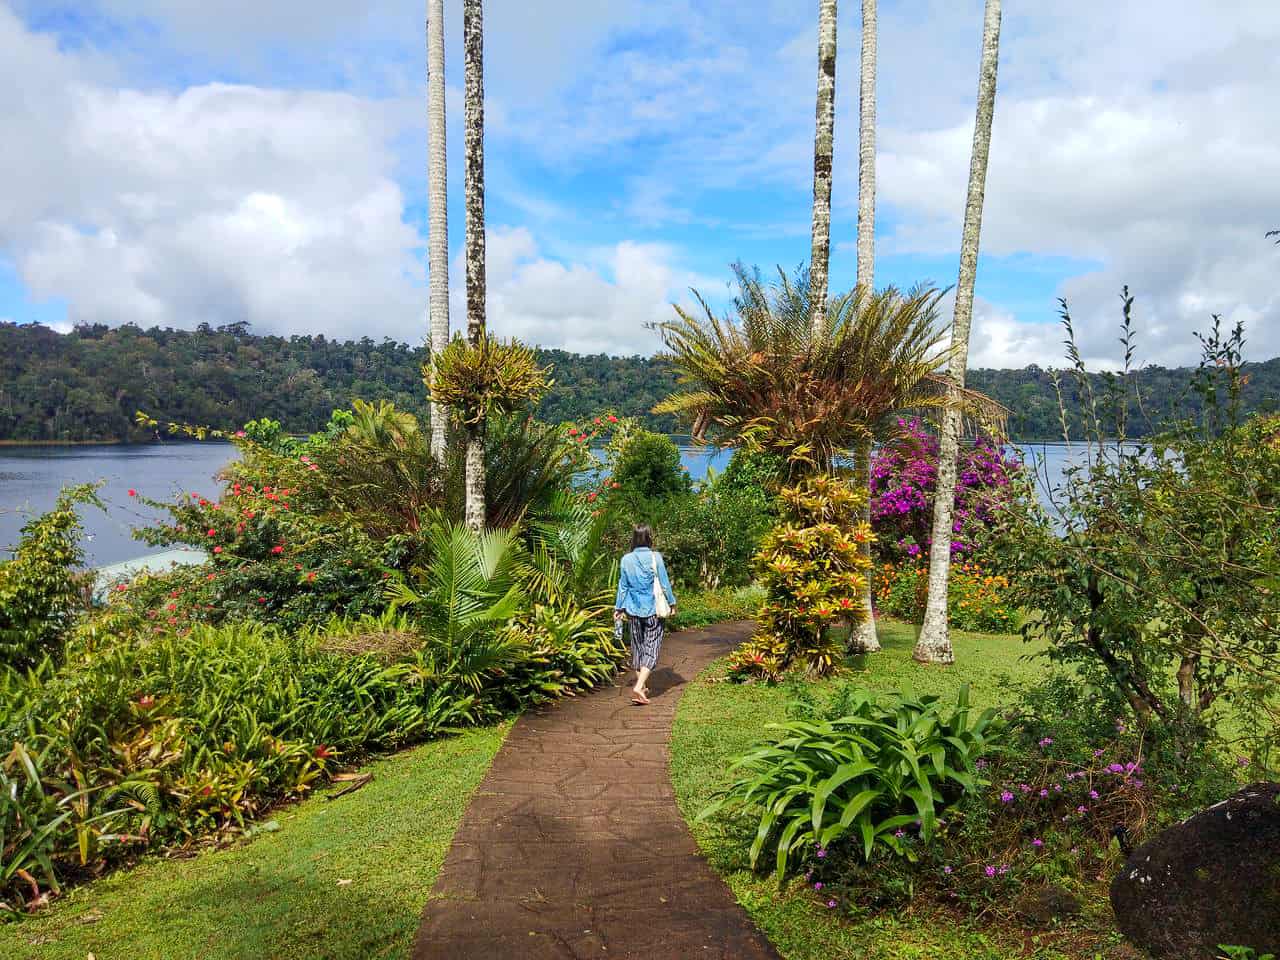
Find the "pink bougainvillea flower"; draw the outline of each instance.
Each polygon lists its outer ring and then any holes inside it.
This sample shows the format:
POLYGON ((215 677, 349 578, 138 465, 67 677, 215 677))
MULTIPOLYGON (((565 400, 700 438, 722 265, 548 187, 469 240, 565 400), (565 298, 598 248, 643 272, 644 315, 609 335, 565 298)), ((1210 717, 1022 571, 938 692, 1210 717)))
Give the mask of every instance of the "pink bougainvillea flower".
POLYGON ((281 545, 276 545, 271 548, 271 553, 277 555, 282 554, 285 548, 281 545))
POLYGON ((133 488, 129 488, 127 492, 128 496, 133 497, 137 497, 137 491, 133 488))
POLYGON ((212 549, 214 554, 219 554, 223 552, 223 548, 220 546, 216 546, 212 549))
POLYGON ((209 529, 207 532, 207 536, 212 537, 216 537, 217 533, 216 529, 209 529))

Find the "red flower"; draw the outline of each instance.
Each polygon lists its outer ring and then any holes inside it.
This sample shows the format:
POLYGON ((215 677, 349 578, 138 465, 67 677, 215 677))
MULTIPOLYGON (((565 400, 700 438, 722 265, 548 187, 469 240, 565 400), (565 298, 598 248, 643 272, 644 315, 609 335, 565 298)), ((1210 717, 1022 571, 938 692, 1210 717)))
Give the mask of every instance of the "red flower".
POLYGON ((128 588, 128 584, 124 583, 117 584, 115 589, 120 592, 125 592, 128 588))
POLYGON ((223 552, 223 548, 220 546, 216 546, 212 549, 214 554, 219 554, 223 552))
POLYGON ((209 529, 206 536, 213 537, 217 535, 217 531, 214 529, 209 529))
POLYGON ((574 437, 578 435, 579 431, 574 427, 570 427, 567 432, 569 436, 574 437))
POLYGON ((133 488, 129 488, 127 492, 128 496, 133 497, 137 497, 137 491, 133 488))
POLYGON ((201 497, 198 502, 201 507, 206 506, 208 505, 208 501, 202 498, 201 497))
POLYGON ((309 581, 314 581, 316 578, 316 571, 312 571, 307 573, 306 578, 309 581))
POLYGON ((841 598, 840 603, 841 607, 845 608, 849 608, 852 604, 849 598, 845 597, 846 598, 841 598))
POLYGON ((618 423, 618 418, 613 415, 609 415, 607 418, 608 422, 613 423, 618 423))
POLYGON ((259 597, 256 601, 260 604, 265 604, 268 600, 264 597, 259 597))
POLYGON ((601 418, 599 417, 595 417, 597 418, 594 418, 593 422, 596 426, 600 426, 601 424, 601 418))
POLYGON ((325 745, 320 745, 315 749, 314 756, 318 759, 325 759, 334 755, 334 751, 325 745))
POLYGON ((154 703, 154 698, 150 695, 142 695, 137 701, 137 706, 142 709, 149 709, 154 703))
POLYGON ((216 574, 212 573, 209 573, 206 578, 208 581, 212 581, 216 578, 216 574))
POLYGON ((588 501, 594 502, 597 499, 598 495, 595 491, 589 493, 587 497, 588 501))
POLYGON ((176 610, 177 606, 175 603, 171 602, 166 605, 166 609, 172 611, 176 610))
POLYGON ((272 547, 271 553, 277 555, 282 554, 285 548, 281 545, 276 545, 272 547))
POLYGON ((212 789, 210 786, 206 786, 201 789, 201 794, 206 797, 212 795, 212 789))

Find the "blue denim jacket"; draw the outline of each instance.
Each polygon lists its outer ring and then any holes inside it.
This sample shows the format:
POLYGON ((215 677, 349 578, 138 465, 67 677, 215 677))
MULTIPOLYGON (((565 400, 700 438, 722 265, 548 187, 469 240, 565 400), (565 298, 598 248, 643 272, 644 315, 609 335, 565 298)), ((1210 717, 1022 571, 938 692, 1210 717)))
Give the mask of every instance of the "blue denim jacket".
POLYGON ((663 558, 660 553, 655 553, 646 547, 640 547, 625 555, 621 561, 616 603, 615 608, 635 617, 651 617, 655 615, 655 605, 653 591, 654 574, 652 558, 656 555, 658 578, 669 604, 676 607, 676 598, 671 586, 663 558))

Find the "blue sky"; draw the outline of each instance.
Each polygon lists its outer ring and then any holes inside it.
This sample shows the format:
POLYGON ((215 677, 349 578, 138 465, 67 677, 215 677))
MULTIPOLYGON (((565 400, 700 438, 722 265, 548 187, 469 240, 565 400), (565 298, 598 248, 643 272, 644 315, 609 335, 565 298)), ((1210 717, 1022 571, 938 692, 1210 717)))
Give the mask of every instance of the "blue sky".
MULTIPOLYGON (((425 82, 423 4, 386 0, 223 0, 0 0, 0 56, 22 79, 0 95, 4 140, 19 147, 0 161, 0 318, 65 326, 77 322, 185 325, 248 320, 256 331, 421 339, 425 301, 425 82)), ((791 269, 808 258, 816 3, 647 0, 490 0, 486 3, 487 161, 491 325, 501 333, 575 350, 650 353, 658 344, 650 328, 694 287, 722 301, 730 261, 791 269)), ((1260 235, 1280 223, 1280 124, 1271 108, 1280 4, 1239 0, 1218 11, 1194 0, 1059 3, 1040 0, 1007 6, 971 362, 1000 367, 1060 363, 1057 297, 1068 296, 1090 361, 1113 364, 1117 295, 1124 282, 1136 290, 1143 360, 1174 364, 1194 359, 1193 333, 1216 311, 1250 325, 1253 357, 1280 354, 1279 254, 1260 235)), ((954 283, 976 86, 982 0, 881 1, 876 284, 954 283)), ((856 228, 859 5, 845 0, 840 9, 832 284, 852 285, 856 228)), ((451 251, 457 254, 462 230, 460 14, 453 2, 446 17, 449 98, 451 251)), ((455 265, 451 294, 455 319, 465 307, 455 265)))

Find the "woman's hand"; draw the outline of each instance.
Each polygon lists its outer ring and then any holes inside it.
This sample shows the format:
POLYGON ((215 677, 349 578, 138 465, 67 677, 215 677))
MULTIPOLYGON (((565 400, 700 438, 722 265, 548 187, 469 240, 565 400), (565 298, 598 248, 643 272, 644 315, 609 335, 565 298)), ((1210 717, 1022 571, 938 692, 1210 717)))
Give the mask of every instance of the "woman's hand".
POLYGON ((613 613, 613 619, 616 621, 622 620, 624 617, 624 612, 620 609, 615 609, 613 613))

